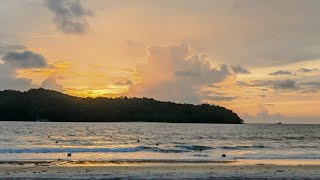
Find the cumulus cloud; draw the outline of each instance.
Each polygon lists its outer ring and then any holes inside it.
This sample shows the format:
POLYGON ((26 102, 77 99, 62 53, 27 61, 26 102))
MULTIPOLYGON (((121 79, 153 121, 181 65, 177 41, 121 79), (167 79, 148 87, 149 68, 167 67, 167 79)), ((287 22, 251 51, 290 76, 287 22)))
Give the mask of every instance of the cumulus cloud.
POLYGON ((17 78, 16 75, 16 70, 18 69, 25 68, 23 69, 32 68, 39 68, 46 67, 47 65, 46 60, 42 55, 34 53, 35 52, 29 51, 25 51, 21 52, 15 51, 11 51, 12 50, 19 50, 24 49, 24 46, 5 46, 4 50, 5 54, 2 58, 3 64, 0 64, 0 90, 10 89, 15 90, 20 90, 24 91, 33 88, 37 87, 36 85, 32 84, 32 80, 27 78, 17 78))
POLYGON ((255 123, 276 123, 281 122, 284 118, 280 113, 276 113, 272 114, 267 108, 263 107, 261 107, 260 111, 255 115, 254 116, 250 115, 244 115, 243 118, 246 122, 255 123))
POLYGON ((223 64, 218 67, 213 67, 205 54, 197 53, 193 52, 189 46, 185 44, 173 46, 152 46, 147 49, 148 53, 147 62, 144 64, 137 67, 137 74, 142 81, 131 87, 129 94, 133 96, 144 96, 156 98, 161 100, 188 103, 201 103, 203 99, 201 87, 210 85, 225 80, 227 77, 232 75, 229 71, 227 66, 223 64))
POLYGON ((2 59, 4 62, 16 68, 43 68, 48 66, 48 65, 45 58, 40 54, 35 53, 31 51, 25 51, 21 52, 10 52, 6 53, 4 57, 2 59))
POLYGON ((35 85, 33 85, 31 80, 26 78, 16 78, 15 69, 10 66, 9 65, 4 63, 5 64, 0 64, 0 90, 10 89, 15 90, 20 90, 24 91, 35 87, 35 85))
POLYGON ((10 77, 8 78, 0 77, 0 84, 1 82, 0 88, 1 92, 3 90, 11 89, 12 90, 18 90, 25 91, 35 87, 37 86, 33 85, 31 80, 26 78, 18 78, 10 77))
POLYGON ((84 8, 79 0, 46 0, 46 3, 48 8, 54 15, 54 21, 59 29, 60 30, 65 33, 70 34, 78 34, 85 33, 88 29, 89 25, 86 18, 92 15, 92 12, 84 8))
POLYGON ((61 86, 58 82, 57 84, 56 77, 53 75, 52 75, 42 82, 41 86, 42 88, 56 91, 60 92, 64 91, 63 90, 62 84, 61 86))
POLYGON ((286 71, 281 70, 268 74, 274 76, 283 75, 287 75, 291 76, 293 74, 289 71, 286 71))
POLYGON ((231 64, 230 68, 231 68, 233 73, 236 74, 251 74, 249 70, 239 65, 237 66, 232 66, 231 64))
MULTIPOLYGON (((35 53, 31 51, 21 51, 23 52, 15 51, 11 52, 6 52, 4 56, 1 59, 3 63, 0 66, 0 90, 8 89, 25 91, 34 88, 38 88, 39 86, 32 83, 32 80, 27 78, 16 78, 16 71, 20 69, 29 69, 46 68, 48 67, 47 60, 40 54, 35 53)), ((41 85, 42 87, 59 91, 62 91, 62 86, 56 83, 54 77, 50 77, 44 81, 41 85)), ((13 49, 19 50, 25 47, 21 46, 11 47, 10 50, 15 50, 13 49)))

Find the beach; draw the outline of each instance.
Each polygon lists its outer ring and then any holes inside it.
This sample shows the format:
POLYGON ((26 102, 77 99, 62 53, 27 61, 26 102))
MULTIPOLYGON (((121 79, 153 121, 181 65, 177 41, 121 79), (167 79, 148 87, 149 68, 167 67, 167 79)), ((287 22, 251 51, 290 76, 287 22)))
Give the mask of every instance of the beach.
POLYGON ((271 164, 255 164, 234 162, 228 163, 127 163, 123 162, 119 163, 110 163, 76 162, 53 161, 51 162, 13 162, 1 163, 0 168, 0 179, 219 179, 223 178, 230 179, 245 179, 249 178, 254 179, 264 178, 271 179, 320 179, 320 165, 312 164, 297 165, 271 164))
POLYGON ((0 179, 219 179, 223 178, 232 179, 260 179, 273 179, 277 178, 300 179, 320 179, 319 125, 257 125, 253 124, 235 125, 205 124, 138 123, 64 123, 42 122, 37 123, 27 122, 0 122, 0 179))
POLYGON ((0 180, 31 180, 125 179, 141 180, 174 179, 259 179, 320 179, 320 21, 320 0, 202 0, 0 0, 0 180))

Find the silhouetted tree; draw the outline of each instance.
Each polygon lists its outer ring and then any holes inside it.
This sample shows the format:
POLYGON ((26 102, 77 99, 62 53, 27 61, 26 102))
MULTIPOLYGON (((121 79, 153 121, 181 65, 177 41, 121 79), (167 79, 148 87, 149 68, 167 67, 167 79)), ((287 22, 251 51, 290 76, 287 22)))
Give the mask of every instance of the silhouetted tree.
POLYGON ((121 121, 130 122, 161 122, 184 123, 216 123, 239 124, 244 123, 235 113, 223 107, 206 104, 197 105, 185 104, 179 104, 171 102, 161 102, 153 99, 145 98, 131 98, 127 97, 113 98, 105 98, 101 97, 95 98, 82 98, 66 95, 58 92, 42 89, 32 89, 26 92, 22 92, 10 90, 0 91, 0 120, 11 121, 34 121, 38 119, 46 119, 50 121, 55 121, 80 122, 84 121, 99 122, 117 122, 121 121))

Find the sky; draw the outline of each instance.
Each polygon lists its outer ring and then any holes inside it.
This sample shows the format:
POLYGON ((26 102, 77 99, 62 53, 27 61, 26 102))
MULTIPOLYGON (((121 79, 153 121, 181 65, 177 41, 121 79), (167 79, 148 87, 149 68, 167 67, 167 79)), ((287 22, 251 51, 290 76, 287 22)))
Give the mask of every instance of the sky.
POLYGON ((318 20, 320 1, 316 0, 301 1, 297 0, 141 0, 1 0, 0 12, 0 90, 10 89, 26 91, 32 88, 42 88, 54 90, 75 96, 86 97, 117 97, 121 96, 154 98, 158 100, 197 104, 206 103, 223 106, 232 110, 248 123, 320 123, 320 56, 320 24, 318 20))

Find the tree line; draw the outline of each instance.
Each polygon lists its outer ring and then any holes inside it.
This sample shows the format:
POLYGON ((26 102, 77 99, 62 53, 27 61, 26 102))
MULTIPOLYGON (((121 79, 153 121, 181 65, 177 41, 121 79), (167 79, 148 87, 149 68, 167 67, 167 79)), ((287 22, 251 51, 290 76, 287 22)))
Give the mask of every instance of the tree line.
POLYGON ((0 91, 0 121, 35 121, 72 122, 159 122, 182 123, 214 123, 237 124, 243 123, 243 120, 239 118, 237 114, 223 107, 206 104, 197 105, 187 104, 181 104, 170 102, 163 102, 150 98, 130 98, 126 97, 112 98, 103 97, 93 98, 85 98, 75 97, 54 91, 41 89, 34 89, 24 92, 10 90, 0 91))

